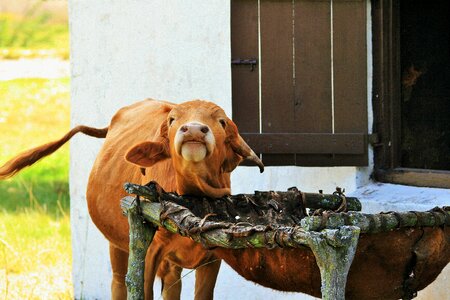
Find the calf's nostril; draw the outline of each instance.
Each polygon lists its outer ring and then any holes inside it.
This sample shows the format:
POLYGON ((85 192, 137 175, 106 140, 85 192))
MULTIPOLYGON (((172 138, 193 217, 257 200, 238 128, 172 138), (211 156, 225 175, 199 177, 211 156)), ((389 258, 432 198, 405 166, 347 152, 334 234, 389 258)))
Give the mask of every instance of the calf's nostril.
POLYGON ((206 125, 191 123, 192 124, 188 124, 182 125, 179 129, 179 131, 185 134, 189 134, 187 133, 194 134, 198 134, 202 133, 205 134, 209 132, 210 130, 210 128, 206 125))
POLYGON ((206 133, 204 134, 208 133, 209 129, 207 126, 202 126, 200 130, 202 131, 200 132, 206 133))

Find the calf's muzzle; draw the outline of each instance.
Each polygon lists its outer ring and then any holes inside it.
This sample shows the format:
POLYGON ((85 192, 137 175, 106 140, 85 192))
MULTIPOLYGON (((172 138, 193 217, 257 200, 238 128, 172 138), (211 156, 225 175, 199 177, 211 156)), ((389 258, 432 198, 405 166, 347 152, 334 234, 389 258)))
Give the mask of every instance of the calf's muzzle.
POLYGON ((203 160, 207 156, 213 152, 215 145, 215 139, 210 128, 206 125, 199 122, 192 122, 181 125, 177 131, 174 142, 177 153, 181 155, 185 160, 197 162, 203 160))

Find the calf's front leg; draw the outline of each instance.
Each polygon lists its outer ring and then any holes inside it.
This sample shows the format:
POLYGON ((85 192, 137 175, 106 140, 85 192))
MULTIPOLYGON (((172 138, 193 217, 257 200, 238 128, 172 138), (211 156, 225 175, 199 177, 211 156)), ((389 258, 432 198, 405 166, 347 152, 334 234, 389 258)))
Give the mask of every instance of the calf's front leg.
POLYGON ((109 246, 110 258, 113 276, 111 286, 111 300, 123 300, 127 299, 127 289, 125 283, 125 277, 127 272, 128 262, 128 253, 116 247, 110 243, 109 246))
POLYGON ((164 300, 176 300, 180 299, 182 286, 181 275, 183 268, 165 259, 161 264, 158 270, 158 276, 161 278, 162 290, 161 292, 164 300))
POLYGON ((221 260, 217 258, 216 259, 212 258, 214 259, 201 266, 196 269, 195 292, 195 300, 200 300, 213 299, 214 295, 214 289, 216 282, 221 263, 221 260))

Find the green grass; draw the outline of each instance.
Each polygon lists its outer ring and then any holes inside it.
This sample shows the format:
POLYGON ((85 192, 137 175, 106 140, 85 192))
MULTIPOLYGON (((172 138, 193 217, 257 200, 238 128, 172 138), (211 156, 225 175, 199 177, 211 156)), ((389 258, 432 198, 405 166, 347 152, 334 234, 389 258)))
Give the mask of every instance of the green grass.
POLYGON ((7 299, 72 299, 71 266, 70 223, 68 216, 57 220, 48 215, 38 212, 32 212, 13 214, 0 212, 0 298, 7 299))
POLYGON ((66 59, 69 57, 69 34, 68 23, 57 18, 49 12, 36 10, 43 1, 38 2, 22 15, 7 13, 0 14, 0 58, 14 59, 21 57, 29 57, 29 58, 54 56, 66 59))
MULTIPOLYGON (((51 156, 47 157, 10 179, 0 182, 0 299, 72 299, 70 226, 69 211, 68 176, 69 148, 67 144, 51 156)), ((0 82, 0 165, 22 151, 42 144, 58 138, 69 130, 69 116, 70 112, 69 89, 70 82, 68 78, 60 79, 20 79, 0 82)))
MULTIPOLYGON (((69 116, 70 112, 69 93, 69 78, 62 79, 20 79, 0 82, 0 164, 4 163, 12 157, 25 150, 59 138, 69 130, 69 116)), ((56 217, 67 212, 69 208, 68 185, 68 170, 69 150, 67 144, 52 155, 29 167, 13 178, 0 183, 1 210, 9 212, 22 212, 30 210, 36 210, 48 213, 56 217)))

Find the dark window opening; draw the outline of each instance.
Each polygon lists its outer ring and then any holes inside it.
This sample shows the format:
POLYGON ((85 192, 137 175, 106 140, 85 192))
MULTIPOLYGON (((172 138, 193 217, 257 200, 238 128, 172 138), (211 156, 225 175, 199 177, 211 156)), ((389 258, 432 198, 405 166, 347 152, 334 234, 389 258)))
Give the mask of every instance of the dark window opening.
POLYGON ((446 0, 418 2, 403 0, 400 3, 400 50, 401 72, 401 128, 400 163, 401 167, 443 170, 450 170, 450 32, 450 2, 446 0))
POLYGON ((373 91, 374 131, 376 135, 374 146, 374 157, 375 167, 374 178, 380 181, 419 186, 450 188, 450 3, 443 0, 430 1, 382 0, 372 0, 373 42, 373 91))

